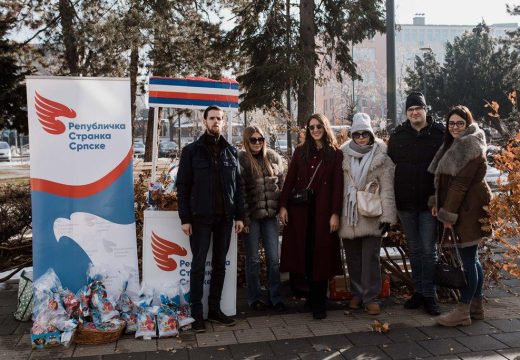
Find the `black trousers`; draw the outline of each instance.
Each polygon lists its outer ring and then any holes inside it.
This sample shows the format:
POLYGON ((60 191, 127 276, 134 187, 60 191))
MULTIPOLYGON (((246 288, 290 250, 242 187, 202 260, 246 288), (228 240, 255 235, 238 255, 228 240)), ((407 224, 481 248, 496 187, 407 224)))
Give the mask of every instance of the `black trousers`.
POLYGON ((305 269, 307 280, 309 287, 309 295, 308 299, 312 312, 322 312, 326 310, 326 303, 327 299, 326 295, 328 282, 325 280, 315 280, 313 277, 314 260, 315 228, 316 230, 315 221, 315 217, 314 196, 311 202, 308 206, 308 217, 306 233, 305 254, 305 269))
POLYGON ((193 315, 202 315, 202 301, 206 259, 211 241, 211 235, 213 235, 212 264, 212 268, 208 301, 209 309, 219 309, 222 292, 225 276, 225 268, 226 256, 229 249, 233 222, 231 218, 215 217, 212 219, 194 219, 192 223, 192 234, 190 237, 190 245, 193 256, 191 265, 190 282, 190 300, 191 310, 193 315))

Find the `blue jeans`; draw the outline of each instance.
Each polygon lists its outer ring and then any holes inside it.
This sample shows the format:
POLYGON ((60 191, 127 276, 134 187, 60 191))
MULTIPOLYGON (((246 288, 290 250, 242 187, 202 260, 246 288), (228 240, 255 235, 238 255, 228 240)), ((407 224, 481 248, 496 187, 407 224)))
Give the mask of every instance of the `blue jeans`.
POLYGON ((458 249, 462 260, 468 284, 466 288, 461 289, 461 302, 467 304, 471 303, 472 298, 477 297, 482 297, 483 275, 483 271, 478 256, 478 245, 458 249))
POLYGON ((427 209, 422 211, 399 211, 399 217, 401 221, 406 239, 413 280, 416 292, 421 294, 426 297, 435 297, 436 291, 433 281, 434 271, 437 255, 436 249, 437 245, 437 229, 438 225, 437 221, 427 209))
POLYGON ((249 305, 261 299, 261 289, 259 273, 259 243, 261 238, 265 251, 269 290, 270 302, 274 305, 282 301, 280 293, 280 282, 278 240, 278 221, 276 217, 263 218, 265 219, 256 220, 252 219, 249 228, 249 233, 245 237, 246 259, 246 279, 248 287, 248 301, 249 305))

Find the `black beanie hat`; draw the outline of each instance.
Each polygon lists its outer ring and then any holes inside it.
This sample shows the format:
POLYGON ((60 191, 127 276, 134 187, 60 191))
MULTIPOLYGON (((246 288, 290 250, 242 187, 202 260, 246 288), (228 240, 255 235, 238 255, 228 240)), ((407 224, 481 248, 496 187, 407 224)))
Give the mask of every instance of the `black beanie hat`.
POLYGON ((406 111, 409 107, 414 106, 420 106, 426 108, 426 103, 425 98, 423 94, 419 92, 413 92, 408 95, 408 96, 406 100, 406 111))

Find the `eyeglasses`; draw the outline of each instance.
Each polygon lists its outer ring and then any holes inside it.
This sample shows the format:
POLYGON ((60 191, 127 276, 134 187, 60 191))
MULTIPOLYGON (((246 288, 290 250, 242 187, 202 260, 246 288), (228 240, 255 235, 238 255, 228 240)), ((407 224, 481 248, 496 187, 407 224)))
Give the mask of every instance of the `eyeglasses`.
POLYGON ((371 134, 369 133, 371 132, 364 131, 362 132, 356 132, 352 134, 352 137, 357 139, 362 138, 369 138, 371 134))
POLYGON ((315 129, 319 130, 323 129, 323 125, 319 124, 315 125, 309 125, 308 128, 310 131, 314 131, 315 129))
POLYGON ((255 144, 260 143, 258 144, 263 144, 265 140, 263 137, 251 137, 249 140, 249 141, 251 144, 255 144))
POLYGON ((448 127, 452 128, 455 127, 460 128, 465 126, 466 122, 461 120, 462 121, 449 121, 448 123, 448 127))
POLYGON ((415 107, 410 107, 407 109, 407 113, 408 112, 412 113, 416 111, 418 112, 425 109, 423 108, 425 107, 417 106, 413 106, 415 107))

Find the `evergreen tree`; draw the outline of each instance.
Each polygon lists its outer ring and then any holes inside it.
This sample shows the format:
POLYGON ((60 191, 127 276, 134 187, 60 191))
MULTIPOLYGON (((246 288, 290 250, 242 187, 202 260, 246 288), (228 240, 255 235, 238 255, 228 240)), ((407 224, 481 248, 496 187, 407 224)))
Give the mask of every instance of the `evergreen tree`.
POLYGON ((490 110, 485 106, 487 102, 495 101, 500 104, 502 113, 509 113, 511 109, 511 104, 506 95, 514 89, 514 83, 509 75, 518 63, 518 55, 511 51, 507 45, 500 46, 497 40, 491 37, 489 28, 483 23, 476 26, 472 31, 455 38, 452 44, 447 42, 445 60, 442 66, 435 62, 431 53, 425 53, 422 58, 416 57, 415 67, 407 69, 408 75, 405 80, 410 89, 422 89, 423 79, 426 79, 427 102, 432 106, 432 112, 441 115, 446 113, 450 107, 459 104, 467 105, 476 118, 486 118, 490 110))
POLYGON ((259 0, 254 2, 243 0, 228 0, 237 26, 227 34, 227 39, 230 49, 236 49, 236 57, 241 59, 240 66, 246 70, 237 78, 245 91, 242 96, 241 109, 247 110, 280 103, 283 95, 289 88, 297 94, 298 102, 298 122, 301 126, 313 110, 314 90, 314 82, 323 78, 321 69, 331 70, 340 80, 345 74, 353 78, 359 79, 350 49, 353 45, 373 36, 376 31, 384 32, 384 25, 382 1, 362 0, 358 1, 348 0, 325 0, 317 3, 312 0, 301 0, 297 3, 284 0, 259 0), (295 13, 299 15, 297 19, 295 13))
POLYGON ((14 43, 6 38, 10 29, 13 27, 14 19, 5 10, 1 10, 0 13, 0 129, 5 128, 13 128, 23 133, 27 133, 28 129, 26 106, 26 91, 24 81, 24 77, 31 73, 23 70, 18 64, 17 58, 18 46, 14 43))

